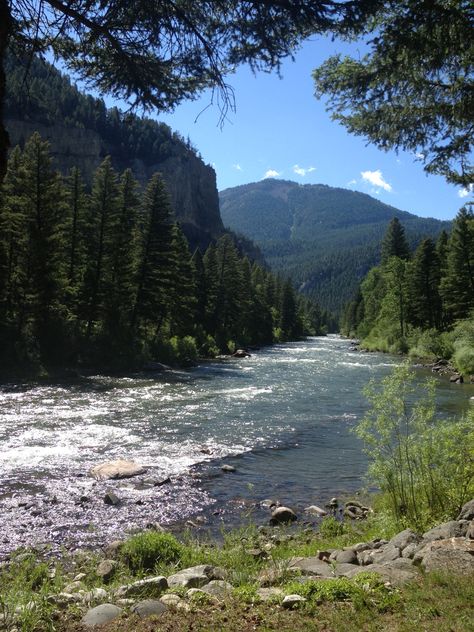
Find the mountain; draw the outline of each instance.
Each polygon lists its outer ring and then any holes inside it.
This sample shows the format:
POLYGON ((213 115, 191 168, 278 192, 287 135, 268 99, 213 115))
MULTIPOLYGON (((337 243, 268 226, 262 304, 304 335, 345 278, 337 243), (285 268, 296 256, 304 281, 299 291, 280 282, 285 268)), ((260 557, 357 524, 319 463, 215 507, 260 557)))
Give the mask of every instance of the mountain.
POLYGON ((10 56, 6 65, 7 95, 5 106, 6 125, 12 146, 21 145, 36 131, 51 144, 52 155, 59 170, 65 174, 72 166, 79 167, 86 181, 90 183, 93 173, 106 155, 111 155, 113 167, 120 171, 130 167, 142 185, 157 171, 161 172, 166 182, 171 198, 175 216, 191 243, 205 248, 211 239, 219 238, 224 231, 220 215, 215 173, 212 167, 205 164, 191 144, 163 123, 120 111, 116 108, 107 109, 103 100, 82 93, 63 75, 49 63, 36 59, 23 63, 10 56))
POLYGON ((414 246, 423 236, 435 236, 444 229, 450 230, 450 223, 428 218, 421 218, 383 203, 363 193, 322 185, 301 185, 291 181, 268 179, 258 182, 227 189, 219 193, 221 213, 224 224, 232 230, 244 234, 257 243, 269 265, 275 270, 289 274, 303 292, 316 298, 323 307, 337 313, 353 295, 360 281, 371 267, 377 264, 380 254, 380 243, 390 221, 395 215, 403 223, 410 245, 414 246))

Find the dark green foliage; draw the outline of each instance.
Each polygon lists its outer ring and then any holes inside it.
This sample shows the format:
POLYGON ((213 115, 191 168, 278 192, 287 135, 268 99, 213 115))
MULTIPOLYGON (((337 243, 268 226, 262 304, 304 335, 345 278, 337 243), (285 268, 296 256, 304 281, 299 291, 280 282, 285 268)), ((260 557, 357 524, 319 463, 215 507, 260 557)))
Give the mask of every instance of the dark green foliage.
POLYGON ((381 266, 372 268, 361 283, 354 299, 347 304, 341 319, 341 331, 345 334, 361 338, 365 347, 392 352, 409 352, 413 355, 434 359, 441 357, 451 358, 458 369, 468 375, 474 371, 474 338, 472 332, 474 301, 474 215, 464 207, 455 218, 450 236, 443 230, 436 244, 429 238, 425 238, 418 246, 411 261, 406 261, 406 257, 389 256, 381 266))
POLYGON ((172 534, 149 531, 130 537, 124 544, 120 551, 121 556, 132 572, 137 573, 154 570, 155 566, 164 566, 179 562, 183 551, 183 547, 172 534))
POLYGON ((380 259, 380 245, 389 221, 396 215, 405 225, 408 244, 413 247, 425 236, 436 236, 443 227, 449 228, 449 223, 431 219, 420 218, 382 203, 365 194, 324 185, 304 185, 282 180, 266 180, 229 189, 220 193, 221 212, 224 223, 233 230, 247 234, 262 250, 265 259, 274 271, 287 274, 301 291, 332 312, 339 313, 346 302, 354 295, 361 280, 380 259))
POLYGON ((473 22, 472 3, 468 0, 433 0, 427 3, 416 0, 398 0, 394 2, 384 2, 378 12, 375 2, 376 18, 367 23, 368 53, 358 58, 333 56, 314 72, 318 96, 329 95, 329 108, 333 113, 333 118, 339 121, 352 133, 364 136, 381 149, 403 149, 418 154, 428 172, 442 175, 449 181, 467 186, 473 182, 472 151, 473 76, 472 71, 473 48, 472 33, 473 22))
POLYGON ((381 260, 382 264, 386 263, 390 257, 398 257, 407 260, 410 254, 408 242, 407 242, 404 229, 397 217, 394 217, 391 221, 382 241, 381 252, 381 260))
POLYGON ((162 177, 155 173, 142 195, 130 170, 118 177, 108 156, 96 171, 91 192, 86 192, 77 168, 64 180, 52 170, 47 144, 35 133, 22 152, 16 148, 12 153, 6 178, 0 193, 0 339, 3 371, 47 370, 52 367, 70 366, 127 369, 153 358, 172 365, 189 366, 196 362, 199 353, 209 355, 232 351, 238 346, 263 344, 323 332, 326 322, 318 307, 298 296, 290 283, 276 278, 268 271, 239 253, 240 240, 228 234, 210 246, 202 257, 198 250, 191 256, 187 242, 180 228, 172 222, 170 201, 162 177))

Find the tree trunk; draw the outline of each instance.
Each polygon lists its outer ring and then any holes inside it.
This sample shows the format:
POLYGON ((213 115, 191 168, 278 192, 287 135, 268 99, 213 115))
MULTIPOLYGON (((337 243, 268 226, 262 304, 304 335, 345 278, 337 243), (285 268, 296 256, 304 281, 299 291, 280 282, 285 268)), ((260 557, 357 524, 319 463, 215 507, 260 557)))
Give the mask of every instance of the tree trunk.
POLYGON ((9 137, 7 131, 4 126, 4 106, 6 87, 6 80, 4 68, 4 62, 11 30, 11 15, 8 0, 0 0, 0 183, 2 182, 6 172, 7 166, 7 154, 9 146, 9 137))

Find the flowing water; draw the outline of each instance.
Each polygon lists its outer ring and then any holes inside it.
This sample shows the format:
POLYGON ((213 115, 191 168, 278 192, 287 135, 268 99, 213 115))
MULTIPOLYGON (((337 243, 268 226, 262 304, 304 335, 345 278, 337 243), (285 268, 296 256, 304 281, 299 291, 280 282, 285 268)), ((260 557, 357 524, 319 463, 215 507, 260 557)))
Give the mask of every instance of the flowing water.
MULTIPOLYGON (((351 430, 368 407, 361 390, 370 378, 383 377, 398 360, 387 355, 357 353, 341 338, 331 336, 265 348, 246 359, 229 359, 207 363, 188 371, 168 371, 161 374, 124 377, 91 376, 69 384, 24 386, 11 384, 0 386, 0 514, 2 521, 0 556, 23 544, 46 543, 73 548, 99 545, 135 528, 154 523, 181 524, 189 518, 215 528, 218 524, 234 525, 250 513, 255 521, 269 518, 258 502, 270 497, 301 511, 308 504, 324 504, 330 496, 356 491, 362 484, 366 462, 361 446, 351 430), (148 467, 145 476, 119 481, 97 482, 86 475, 91 466, 117 458, 128 458, 148 467), (110 489, 122 500, 117 507, 104 504, 104 494, 110 489), (221 467, 224 462, 235 466, 236 473, 223 473, 221 467)), ((474 393, 472 385, 455 386, 439 379, 437 393, 439 408, 445 414, 457 414, 467 408, 474 393)))

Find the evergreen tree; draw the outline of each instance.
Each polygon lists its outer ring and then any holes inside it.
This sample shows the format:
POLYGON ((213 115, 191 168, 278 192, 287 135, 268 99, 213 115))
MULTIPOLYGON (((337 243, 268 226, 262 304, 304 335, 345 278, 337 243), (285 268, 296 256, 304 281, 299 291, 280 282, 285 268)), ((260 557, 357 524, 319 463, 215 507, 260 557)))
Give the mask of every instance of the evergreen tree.
POLYGON ((474 217, 472 212, 463 207, 455 218, 448 244, 448 250, 445 273, 441 282, 441 293, 447 318, 451 322, 468 316, 470 311, 474 306, 474 217))
POLYGON ((145 192, 143 202, 143 229, 141 251, 138 268, 137 288, 131 320, 133 327, 137 327, 145 332, 149 329, 148 338, 156 339, 163 324, 169 313, 170 307, 170 300, 175 272, 173 262, 173 226, 171 222, 171 208, 168 194, 161 175, 157 173, 150 179, 145 192))
POLYGON ((106 157, 95 173, 94 178, 91 197, 90 212, 88 220, 87 242, 88 246, 87 259, 87 265, 82 292, 87 340, 92 336, 94 325, 103 324, 106 293, 111 287, 113 249, 112 248, 117 222, 119 204, 117 175, 112 166, 110 157, 106 157))
POLYGON ((173 253, 174 265, 173 286, 171 296, 171 332, 181 336, 192 333, 195 325, 196 305, 196 290, 195 270, 192 261, 187 240, 179 226, 174 225, 173 230, 173 253))
POLYGON ((195 318, 197 324, 204 326, 206 318, 206 304, 207 300, 206 283, 206 273, 203 258, 199 248, 194 251, 191 262, 193 269, 196 292, 195 318))
POLYGON ((386 291, 381 303, 379 319, 383 320, 385 319, 390 323, 397 323, 398 327, 399 337, 403 340, 406 334, 407 304, 407 281, 406 276, 407 262, 398 257, 391 257, 385 264, 383 270, 383 274, 386 286, 386 291))
POLYGON ((68 241, 69 259, 67 276, 70 294, 72 298, 71 303, 74 306, 77 300, 77 296, 83 281, 86 263, 86 221, 88 213, 88 198, 85 193, 83 180, 79 169, 73 168, 70 173, 65 182, 66 199, 67 203, 68 219, 66 227, 66 237, 68 241))
POLYGON ((280 315, 279 326, 284 340, 289 340, 298 335, 298 327, 297 306, 295 292, 290 280, 288 279, 282 286, 280 306, 280 315))
POLYGON ((394 217, 391 221, 383 239, 381 249, 381 260, 384 265, 389 259, 389 258, 394 256, 408 261, 410 254, 409 248, 404 229, 398 218, 394 217))
POLYGON ((408 287, 408 306, 411 324, 424 328, 439 328, 441 324, 441 301, 439 293, 440 273, 440 265, 435 243, 430 239, 424 239, 417 248, 409 270, 408 287))

